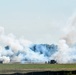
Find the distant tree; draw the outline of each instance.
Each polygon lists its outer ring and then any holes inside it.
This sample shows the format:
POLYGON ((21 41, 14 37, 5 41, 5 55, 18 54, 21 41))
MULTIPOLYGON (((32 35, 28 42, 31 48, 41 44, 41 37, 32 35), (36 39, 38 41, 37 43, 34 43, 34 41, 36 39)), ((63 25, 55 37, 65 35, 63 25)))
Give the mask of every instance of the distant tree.
POLYGON ((52 60, 48 61, 48 64, 56 64, 58 62, 55 60, 52 60))

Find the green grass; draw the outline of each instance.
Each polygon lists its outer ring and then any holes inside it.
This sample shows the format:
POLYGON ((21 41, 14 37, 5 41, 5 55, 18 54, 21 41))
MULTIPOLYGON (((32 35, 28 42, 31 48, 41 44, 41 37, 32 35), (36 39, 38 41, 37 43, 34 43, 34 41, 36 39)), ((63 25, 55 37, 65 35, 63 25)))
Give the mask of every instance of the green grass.
POLYGON ((75 68, 76 70, 76 64, 0 64, 0 70, 5 69, 56 69, 60 68, 58 69, 63 68, 67 69, 70 68, 75 68))
POLYGON ((64 70, 64 71, 68 70, 66 71, 76 70, 76 64, 0 64, 0 73, 7 73, 20 72, 26 72, 39 71, 60 71, 64 70))

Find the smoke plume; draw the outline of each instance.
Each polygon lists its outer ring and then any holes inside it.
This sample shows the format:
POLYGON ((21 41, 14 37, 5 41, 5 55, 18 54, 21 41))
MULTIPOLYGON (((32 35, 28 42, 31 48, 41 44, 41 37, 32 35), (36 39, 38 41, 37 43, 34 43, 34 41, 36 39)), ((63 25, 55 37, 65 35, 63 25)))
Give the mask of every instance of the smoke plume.
POLYGON ((72 15, 74 16, 70 17, 67 23, 65 28, 64 29, 64 33, 63 37, 59 40, 58 47, 59 48, 57 53, 56 53, 54 58, 60 63, 76 63, 76 15, 72 15))
POLYGON ((58 45, 50 44, 52 45, 46 44, 35 44, 30 41, 29 41, 25 39, 19 38, 21 39, 17 39, 15 35, 14 34, 10 34, 6 35, 3 27, 0 27, 0 61, 2 61, 4 63, 12 63, 16 62, 25 63, 43 63, 47 62, 51 60, 54 60, 58 62, 59 63, 76 63, 76 15, 73 15, 69 20, 66 25, 67 27, 64 28, 64 33, 63 37, 59 40, 58 45))
POLYGON ((6 35, 3 27, 0 27, 0 61, 2 61, 4 63, 12 63, 16 62, 25 63, 41 63, 48 62, 51 58, 51 57, 57 50, 57 45, 51 44, 53 45, 43 44, 34 44, 30 41, 23 39, 19 38, 21 39, 18 39, 14 36, 16 35, 10 34, 6 35))

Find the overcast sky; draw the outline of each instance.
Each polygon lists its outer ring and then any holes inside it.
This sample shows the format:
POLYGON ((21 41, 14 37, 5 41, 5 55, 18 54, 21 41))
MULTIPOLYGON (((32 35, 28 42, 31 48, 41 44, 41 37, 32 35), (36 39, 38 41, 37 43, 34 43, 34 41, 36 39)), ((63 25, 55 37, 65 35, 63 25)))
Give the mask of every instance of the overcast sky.
POLYGON ((58 41, 62 34, 62 29, 67 25, 65 25, 68 19, 76 10, 76 0, 0 0, 0 26, 3 26, 5 28, 6 34, 8 33, 12 33, 16 35, 19 39, 22 36, 24 36, 24 38, 29 40, 33 42, 40 43, 54 43, 58 41))

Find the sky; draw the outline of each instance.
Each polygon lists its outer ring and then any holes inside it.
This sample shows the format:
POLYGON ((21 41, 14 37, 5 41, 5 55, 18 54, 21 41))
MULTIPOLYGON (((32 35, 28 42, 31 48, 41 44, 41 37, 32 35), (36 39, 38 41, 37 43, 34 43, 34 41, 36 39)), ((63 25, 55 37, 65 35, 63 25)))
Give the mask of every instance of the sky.
POLYGON ((0 26, 3 26, 5 29, 6 34, 12 33, 18 37, 16 38, 24 37, 26 39, 31 41, 35 43, 49 43, 49 44, 58 42, 58 41, 62 35, 63 34, 62 30, 65 26, 66 28, 66 23, 71 15, 74 13, 75 13, 76 9, 76 0, 0 0, 0 26))

